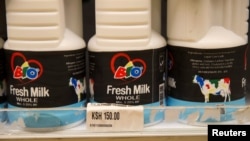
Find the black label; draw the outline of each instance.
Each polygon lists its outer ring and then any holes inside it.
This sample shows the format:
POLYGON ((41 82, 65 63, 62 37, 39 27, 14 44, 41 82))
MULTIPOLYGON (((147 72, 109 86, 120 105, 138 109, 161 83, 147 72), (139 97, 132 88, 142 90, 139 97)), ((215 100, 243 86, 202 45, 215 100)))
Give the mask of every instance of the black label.
POLYGON ((246 55, 247 47, 246 45, 237 47, 230 48, 216 49, 196 49, 192 48, 172 46, 170 44, 168 47, 168 86, 168 95, 181 100, 197 102, 220 102, 236 100, 244 97, 246 92, 246 77, 247 59, 246 55))
POLYGON ((114 103, 121 104, 136 105, 147 104, 160 101, 161 104, 163 104, 164 92, 165 72, 165 68, 166 48, 164 47, 159 49, 140 51, 135 51, 113 52, 89 52, 90 62, 90 91, 93 96, 94 93, 94 101, 102 103, 114 103))
POLYGON ((20 107, 53 107, 64 106, 82 101, 86 96, 85 92, 86 86, 85 79, 85 49, 78 49, 80 50, 68 51, 57 51, 49 52, 41 51, 37 52, 27 51, 19 51, 5 50, 6 55, 7 81, 7 90, 8 102, 12 105, 20 107))
POLYGON ((6 89, 5 78, 6 74, 5 76, 4 61, 5 63, 4 58, 4 52, 2 48, 0 50, 0 104, 6 101, 5 93, 6 89))

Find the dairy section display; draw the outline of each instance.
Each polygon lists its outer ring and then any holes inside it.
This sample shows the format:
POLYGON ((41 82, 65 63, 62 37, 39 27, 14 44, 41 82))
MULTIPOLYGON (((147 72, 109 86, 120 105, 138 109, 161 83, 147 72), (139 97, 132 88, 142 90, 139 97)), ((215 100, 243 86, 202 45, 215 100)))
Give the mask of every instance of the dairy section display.
POLYGON ((249 64, 249 38, 248 34, 249 26, 249 0, 108 0, 17 0, 6 0, 0 2, 0 130, 0 138, 24 138, 31 138, 37 136, 41 133, 51 137, 71 136, 78 137, 115 136, 141 136, 150 134, 162 136, 167 135, 207 135, 206 128, 208 124, 243 125, 250 123, 249 64))

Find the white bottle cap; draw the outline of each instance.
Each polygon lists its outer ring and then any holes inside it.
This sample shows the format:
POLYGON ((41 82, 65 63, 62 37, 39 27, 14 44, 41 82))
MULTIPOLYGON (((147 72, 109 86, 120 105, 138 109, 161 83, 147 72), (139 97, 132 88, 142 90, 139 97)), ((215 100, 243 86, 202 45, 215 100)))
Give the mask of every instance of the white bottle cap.
POLYGON ((33 47, 56 47, 60 43, 63 38, 65 29, 64 6, 63 0, 6 0, 6 7, 7 23, 8 43, 8 47, 18 47, 22 48, 33 47))
POLYGON ((95 4, 96 14, 96 30, 97 44, 103 46, 131 46, 135 45, 140 46, 147 45, 149 41, 151 33, 151 0, 96 0, 95 4))

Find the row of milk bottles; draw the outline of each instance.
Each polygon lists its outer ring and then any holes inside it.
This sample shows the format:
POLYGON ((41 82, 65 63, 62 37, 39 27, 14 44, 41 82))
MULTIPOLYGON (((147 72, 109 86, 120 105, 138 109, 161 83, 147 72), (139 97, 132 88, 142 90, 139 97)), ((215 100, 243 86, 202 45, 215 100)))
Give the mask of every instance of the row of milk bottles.
MULTIPOLYGON (((6 92, 8 96, 8 108, 38 108, 33 111, 7 111, 7 119, 11 124, 22 121, 24 127, 32 130, 55 129, 75 126, 84 121, 86 114, 84 110, 60 110, 60 108, 77 108, 86 106, 88 89, 85 85, 89 85, 90 102, 97 103, 113 103, 129 105, 143 105, 147 107, 182 106, 199 106, 246 105, 246 87, 248 31, 248 0, 167 0, 167 11, 160 12, 160 8, 164 2, 160 0, 95 0, 95 28, 96 34, 88 41, 84 41, 82 22, 82 0, 71 1, 67 0, 36 1, 16 0, 5 0, 8 40, 0 40, 1 46, 5 53, 6 65, 7 75, 6 92), (166 14, 167 18, 167 24, 166 39, 162 35, 161 14, 166 14), (52 110, 39 110, 39 108, 55 108, 52 110), (89 51, 86 57, 85 51, 89 51), (134 97, 129 95, 140 95, 134 97)), ((144 122, 145 126, 157 123, 164 119, 164 110, 144 109, 144 122)), ((233 120, 232 114, 233 109, 223 109, 219 121, 233 120)), ((191 113, 196 113, 199 109, 195 108, 187 110, 180 115, 179 119, 185 121, 191 113)), ((196 120, 200 122, 214 122, 213 116, 196 120)), ((0 117, 4 117, 5 112, 1 112, 0 117)), ((2 86, 5 80, 1 76, 2 86)))

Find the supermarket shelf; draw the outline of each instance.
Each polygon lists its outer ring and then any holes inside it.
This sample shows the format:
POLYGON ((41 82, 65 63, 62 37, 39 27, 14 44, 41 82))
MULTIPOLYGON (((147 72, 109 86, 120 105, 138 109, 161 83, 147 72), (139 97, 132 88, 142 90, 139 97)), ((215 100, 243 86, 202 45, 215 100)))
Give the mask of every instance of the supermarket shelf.
MULTIPOLYGON (((177 118, 186 110, 191 107, 180 107, 170 108, 168 107, 164 108, 165 112, 165 119, 159 123, 149 126, 144 127, 143 130, 138 131, 106 132, 95 132, 88 130, 86 125, 86 121, 81 122, 73 127, 65 127, 64 129, 56 130, 57 131, 50 130, 41 132, 31 131, 24 130, 24 128, 17 124, 9 125, 5 123, 0 124, 0 139, 33 139, 37 138, 41 139, 54 138, 93 138, 128 137, 137 137, 168 136, 207 136, 207 125, 210 124, 250 124, 250 106, 243 106, 241 107, 233 107, 237 109, 237 115, 234 120, 224 122, 220 121, 216 122, 197 122, 197 116, 196 118, 197 112, 192 113, 188 115, 188 119, 182 121, 177 118)), ((211 111, 211 107, 204 107, 203 111, 206 109, 210 109, 206 111, 213 113, 213 117, 218 117, 215 111, 218 111, 218 108, 213 107, 211 111)), ((198 114, 204 116, 203 114, 199 113, 198 114)), ((78 108, 73 110, 79 110, 78 108)), ((11 111, 14 112, 13 108, 11 111)), ((201 109, 199 106, 199 110, 201 109)), ((210 114, 212 113, 205 113, 210 114)))
POLYGON ((90 132, 86 131, 86 128, 84 123, 76 127, 65 130, 49 132, 36 132, 26 131, 18 129, 11 129, 0 134, 0 139, 31 139, 40 138, 38 139, 45 138, 89 138, 110 137, 139 137, 166 136, 198 136, 207 135, 207 127, 191 126, 179 123, 167 123, 163 122, 153 126, 147 127, 142 131, 136 132, 97 132, 99 133, 94 132, 90 132))

